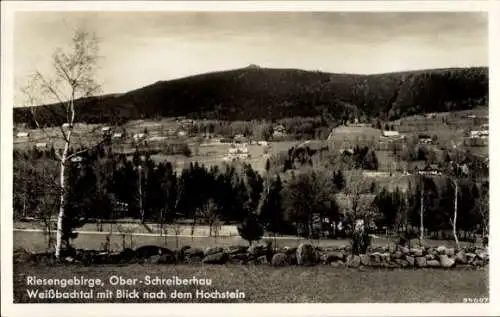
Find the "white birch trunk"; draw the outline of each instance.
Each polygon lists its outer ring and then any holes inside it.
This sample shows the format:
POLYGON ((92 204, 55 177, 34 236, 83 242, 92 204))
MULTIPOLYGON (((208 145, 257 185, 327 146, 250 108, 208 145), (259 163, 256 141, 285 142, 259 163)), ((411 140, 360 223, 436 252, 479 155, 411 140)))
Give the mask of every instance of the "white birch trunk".
POLYGON ((66 177, 66 161, 69 149, 69 142, 66 140, 64 149, 61 157, 60 166, 60 206, 57 221, 56 243, 55 254, 56 258, 59 259, 60 255, 63 245, 63 239, 64 225, 63 221, 65 217, 66 213, 65 205, 66 203, 66 181, 65 183, 66 177))

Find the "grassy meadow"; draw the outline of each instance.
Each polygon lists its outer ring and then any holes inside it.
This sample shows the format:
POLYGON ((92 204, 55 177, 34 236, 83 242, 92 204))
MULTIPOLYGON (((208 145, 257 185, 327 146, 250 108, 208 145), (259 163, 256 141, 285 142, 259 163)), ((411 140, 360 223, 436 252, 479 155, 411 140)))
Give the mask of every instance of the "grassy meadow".
MULTIPOLYGON (((39 299, 30 299, 27 294, 26 277, 34 275, 41 278, 68 278, 83 276, 87 278, 99 278, 106 284, 102 287, 96 287, 94 292, 109 290, 116 294, 117 289, 130 290, 136 289, 141 295, 139 299, 93 299, 92 302, 130 303, 197 302, 242 303, 419 303, 460 303, 465 298, 488 297, 488 269, 474 270, 413 269, 405 270, 370 269, 362 270, 356 269, 336 268, 329 266, 301 267, 293 266, 278 268, 265 265, 138 265, 109 266, 105 265, 89 267, 75 265, 69 266, 37 266, 24 264, 14 266, 14 303, 44 302, 39 299), (185 278, 210 279, 212 284, 208 286, 174 286, 148 285, 138 282, 136 286, 110 286, 109 279, 112 275, 145 281, 145 276, 167 278, 174 276, 185 278), (217 290, 221 292, 238 290, 240 294, 244 292, 244 298, 236 299, 201 299, 196 297, 196 290, 212 291, 217 290), (163 290, 166 298, 156 299, 144 299, 142 293, 157 293, 163 290), (191 298, 180 299, 170 298, 172 292, 191 294, 191 298)), ((56 302, 85 302, 85 300, 67 300, 61 299, 56 302)), ((70 291, 74 289, 70 286, 64 289, 70 291)), ((43 291, 43 285, 36 288, 43 291)))

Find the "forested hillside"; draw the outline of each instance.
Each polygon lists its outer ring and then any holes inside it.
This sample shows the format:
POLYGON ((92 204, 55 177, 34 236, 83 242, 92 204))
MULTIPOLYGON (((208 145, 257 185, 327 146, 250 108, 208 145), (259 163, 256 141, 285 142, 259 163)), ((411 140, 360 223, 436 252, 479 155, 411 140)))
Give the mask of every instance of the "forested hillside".
MULTIPOLYGON (((224 120, 277 119, 287 117, 304 117, 323 116, 340 120, 356 116, 377 117, 387 119, 392 119, 411 114, 469 109, 477 105, 488 105, 488 68, 462 68, 427 70, 371 75, 337 74, 289 69, 273 69, 253 67, 198 75, 170 81, 161 81, 145 87, 122 94, 109 95, 79 100, 77 104, 77 121, 89 123, 122 123, 129 120, 173 116, 187 116, 195 118, 208 118, 224 120)), ((48 105, 37 108, 37 119, 41 125, 50 125, 64 123, 60 105, 48 105)), ((26 108, 14 108, 14 123, 30 123, 34 121, 31 112, 26 108)))

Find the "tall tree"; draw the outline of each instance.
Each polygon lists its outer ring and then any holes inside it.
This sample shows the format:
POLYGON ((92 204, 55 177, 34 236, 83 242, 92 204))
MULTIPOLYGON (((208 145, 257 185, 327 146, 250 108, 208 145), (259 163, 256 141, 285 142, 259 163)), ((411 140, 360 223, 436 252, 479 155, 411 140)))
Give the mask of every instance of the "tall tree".
MULTIPOLYGON (((31 103, 44 104, 54 100, 62 109, 61 113, 56 113, 54 120, 61 120, 65 123, 60 126, 60 134, 64 144, 63 150, 59 153, 60 169, 59 177, 60 195, 59 211, 57 219, 57 230, 55 252, 56 258, 60 258, 61 252, 69 243, 69 238, 65 232, 70 232, 72 221, 67 220, 72 216, 67 213, 68 177, 68 170, 71 158, 81 154, 77 152, 69 154, 70 149, 73 139, 73 131, 77 116, 75 102, 78 98, 93 96, 100 88, 95 79, 98 60, 99 42, 96 35, 83 29, 77 29, 72 39, 72 46, 68 51, 61 48, 56 49, 52 57, 52 71, 51 75, 45 75, 38 71, 34 74, 31 81, 23 91, 31 103)), ((33 108, 34 121, 38 124, 36 108, 33 108)))

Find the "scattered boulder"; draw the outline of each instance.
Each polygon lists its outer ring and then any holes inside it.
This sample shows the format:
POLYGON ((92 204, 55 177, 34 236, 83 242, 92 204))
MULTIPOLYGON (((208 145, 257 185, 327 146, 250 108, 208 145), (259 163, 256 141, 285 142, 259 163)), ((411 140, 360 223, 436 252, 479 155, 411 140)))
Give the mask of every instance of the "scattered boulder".
POLYGON ((155 264, 172 264, 176 262, 176 258, 171 254, 164 254, 160 255, 154 255, 148 258, 146 262, 148 263, 155 264))
POLYGON ((348 267, 357 268, 361 265, 361 261, 360 256, 356 255, 348 255, 346 259, 346 263, 348 267))
POLYGON ((283 253, 284 253, 288 255, 296 255, 297 249, 296 247, 291 248, 285 247, 283 251, 283 253))
POLYGON ((215 253, 207 255, 203 258, 202 263, 211 264, 225 264, 229 259, 229 257, 227 253, 223 252, 218 252, 220 253, 215 253))
POLYGON ((392 253, 392 258, 395 259, 400 259, 403 255, 404 254, 400 251, 394 251, 396 252, 392 253))
POLYGON ((452 258, 448 257, 448 255, 441 254, 439 257, 440 266, 444 268, 450 268, 455 265, 455 260, 452 258))
POLYGON ((417 267, 422 268, 427 266, 427 262, 425 257, 420 256, 415 258, 417 267))
POLYGON ((476 254, 474 253, 466 253, 465 255, 467 259, 467 263, 472 263, 476 257, 476 254))
POLYGON ((371 261, 370 260, 370 256, 366 255, 367 254, 363 254, 358 257, 360 257, 361 265, 365 266, 369 266, 371 261))
POLYGON ((296 255, 297 257, 297 264, 300 265, 305 265, 307 266, 314 265, 316 259, 314 249, 312 245, 308 243, 301 243, 297 249, 296 255))
POLYGON ((460 251, 455 255, 455 259, 456 263, 461 264, 467 264, 468 262, 466 255, 464 251, 460 251))
POLYGON ((141 259, 145 259, 149 258, 154 255, 161 255, 168 254, 172 255, 173 253, 171 250, 163 247, 152 245, 146 245, 144 246, 138 247, 135 251, 136 257, 141 259))
POLYGON ((428 267, 441 267, 441 265, 439 261, 437 260, 429 260, 426 262, 428 267))
POLYGON ((444 246, 440 246, 435 249, 438 254, 441 255, 446 255, 448 252, 448 248, 444 246))
POLYGON ((425 257, 427 261, 434 260, 435 258, 435 256, 434 255, 429 253, 430 254, 426 254, 425 257))
POLYGON ((410 249, 408 247, 404 246, 400 246, 399 251, 404 255, 406 255, 410 253, 410 249))
POLYGON ((205 257, 209 255, 216 254, 224 252, 223 248, 219 247, 209 247, 204 251, 204 255, 205 257))
POLYGON ((382 263, 381 253, 377 252, 370 254, 370 256, 371 262, 376 265, 380 264, 381 263, 382 263))
POLYGON ((248 248, 244 246, 230 246, 225 249, 224 252, 228 253, 229 255, 234 254, 235 254, 247 253, 247 250, 248 248))
POLYGON ((408 255, 405 258, 405 259, 411 267, 415 266, 415 257, 408 255))
POLYGON ((455 254, 455 249, 453 248, 448 248, 447 256, 448 255, 450 257, 454 256, 455 254))
POLYGON ((324 263, 329 263, 340 260, 341 261, 345 260, 344 259, 344 253, 343 253, 339 251, 332 251, 334 252, 329 252, 325 254, 323 254, 322 259, 324 263))
POLYGON ((423 256, 423 249, 419 248, 412 248, 409 250, 411 254, 412 254, 416 257, 419 257, 423 256))
POLYGON ((259 256, 256 261, 259 264, 269 264, 269 262, 266 255, 261 255, 263 256, 259 256))
POLYGON ((288 256, 284 253, 278 253, 274 254, 271 261, 271 265, 276 267, 285 266, 289 264, 289 260, 288 256))
POLYGON ((395 263, 400 267, 405 268, 409 266, 409 262, 403 259, 395 259, 395 263))
POLYGON ((331 266, 335 268, 343 268, 347 265, 343 262, 341 261, 335 261, 331 263, 331 266))

